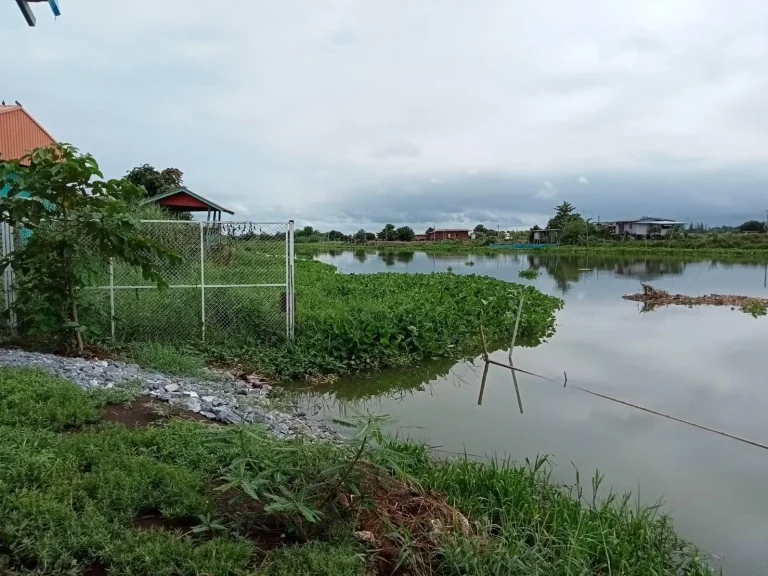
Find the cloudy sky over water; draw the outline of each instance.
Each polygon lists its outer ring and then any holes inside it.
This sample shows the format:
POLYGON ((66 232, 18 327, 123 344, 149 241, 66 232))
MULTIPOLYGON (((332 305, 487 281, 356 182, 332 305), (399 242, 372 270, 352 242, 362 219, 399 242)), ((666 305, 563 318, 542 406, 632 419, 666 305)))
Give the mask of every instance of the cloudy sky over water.
POLYGON ((188 187, 235 209, 241 218, 265 220, 294 218, 321 228, 374 229, 387 220, 416 227, 485 224, 506 228, 544 224, 554 205, 568 199, 585 215, 603 220, 651 215, 719 224, 764 217, 768 196, 768 3, 763 0, 418 0, 305 0, 212 2, 200 0, 62 1, 63 15, 56 22, 45 5, 35 6, 39 26, 29 29, 13 1, 0 2, 0 35, 6 48, 0 60, 0 99, 20 101, 55 137, 94 154, 108 175, 117 177, 138 163, 181 168, 188 187))

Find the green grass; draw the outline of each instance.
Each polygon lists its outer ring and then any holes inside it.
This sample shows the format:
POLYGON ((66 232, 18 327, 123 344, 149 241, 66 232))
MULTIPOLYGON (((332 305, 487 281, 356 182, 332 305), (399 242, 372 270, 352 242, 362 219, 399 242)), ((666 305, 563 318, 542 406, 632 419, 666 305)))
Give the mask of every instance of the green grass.
POLYGON ((45 371, 22 368, 14 369, 6 368, 0 371, 0 426, 25 426, 59 431, 84 425, 99 420, 99 409, 107 403, 114 403, 126 401, 136 394, 137 390, 129 387, 118 388, 111 390, 93 390, 84 395, 81 388, 71 381, 54 379, 45 371))
POLYGON ((211 374, 206 368, 205 358, 199 354, 184 350, 172 345, 159 342, 148 342, 144 343, 130 344, 123 348, 124 353, 143 366, 157 370, 165 373, 200 378, 211 378, 211 374))
POLYGON ((0 569, 59 575, 77 574, 90 565, 108 566, 110 574, 129 576, 341 575, 389 574, 391 570, 374 571, 378 563, 352 537, 356 517, 374 510, 395 510, 410 493, 456 508, 468 518, 473 529, 469 535, 448 529, 429 535, 428 511, 406 519, 388 515, 376 535, 382 543, 397 546, 392 555, 414 574, 467 575, 504 574, 710 574, 696 549, 676 536, 670 520, 653 507, 634 505, 628 496, 598 499, 600 477, 593 480, 594 494, 553 482, 545 461, 519 466, 506 461, 433 460, 422 446, 387 441, 369 421, 353 441, 343 444, 278 440, 256 427, 217 427, 175 419, 164 425, 132 430, 98 422, 98 409, 104 399, 73 389, 64 381, 33 370, 0 369, 0 398, 14 397, 13 403, 0 403, 0 569), (139 529, 133 520, 151 510, 161 514, 167 524, 164 530, 139 529), (386 490, 402 485, 407 477, 411 488, 387 501, 386 490), (356 494, 351 507, 338 505, 338 494, 356 494), (249 538, 268 528, 274 532, 270 541, 249 538), (371 480, 384 489, 373 507, 371 480), (72 423, 88 424, 72 434, 72 423), (274 534, 285 534, 284 547, 274 534))
POLYGON ((602 478, 598 473, 592 480, 592 488, 585 494, 578 482, 572 487, 561 486, 551 480, 546 459, 538 459, 529 465, 520 466, 499 458, 485 463, 462 459, 426 464, 418 473, 424 485, 445 494, 449 501, 478 522, 479 529, 473 537, 446 538, 441 547, 443 562, 451 574, 673 574, 710 574, 697 549, 675 535, 671 520, 660 512, 658 506, 643 506, 632 500, 630 495, 609 494, 602 499, 598 497, 602 478), (687 567, 683 571, 676 568, 682 563, 687 567))
POLYGON ((293 546, 280 549, 269 555, 268 564, 256 573, 260 576, 363 576, 365 572, 365 556, 359 547, 348 545, 330 545, 320 542, 313 542, 302 546, 293 546))

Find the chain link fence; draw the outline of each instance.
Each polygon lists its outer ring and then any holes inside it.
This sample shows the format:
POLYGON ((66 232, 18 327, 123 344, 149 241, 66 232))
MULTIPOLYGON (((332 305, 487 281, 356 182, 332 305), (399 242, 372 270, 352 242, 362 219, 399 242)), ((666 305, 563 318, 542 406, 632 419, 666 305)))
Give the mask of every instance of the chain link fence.
MULTIPOLYGON (((182 257, 178 263, 157 262, 168 288, 160 288, 144 278, 139 268, 116 262, 106 267, 80 297, 81 321, 101 335, 122 342, 139 342, 152 341, 180 343, 204 340, 211 342, 252 341, 270 343, 293 338, 295 321, 293 280, 294 276, 293 222, 207 222, 175 221, 142 221, 142 233, 182 257)), ((14 233, 3 230, 3 248, 12 250, 14 233)), ((12 304, 12 290, 5 289, 6 308, 12 304)), ((4 279, 4 288, 14 285, 9 271, 4 279)))

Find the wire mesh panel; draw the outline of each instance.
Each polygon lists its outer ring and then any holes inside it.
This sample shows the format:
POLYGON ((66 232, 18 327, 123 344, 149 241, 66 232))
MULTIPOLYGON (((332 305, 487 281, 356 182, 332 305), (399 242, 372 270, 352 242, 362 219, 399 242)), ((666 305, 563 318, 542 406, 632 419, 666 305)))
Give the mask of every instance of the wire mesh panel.
MULTIPOLYGON (((215 341, 253 341, 267 343, 293 338, 294 328, 293 263, 293 223, 162 221, 142 221, 142 234, 178 255, 178 262, 157 261, 160 272, 168 286, 162 289, 142 275, 141 269, 119 262, 111 263, 96 271, 92 285, 78 295, 81 321, 101 336, 126 342, 159 341, 178 343, 200 340, 215 341)), ((9 255, 15 245, 23 245, 26 235, 1 222, 2 254, 9 255)), ((1 290, 6 309, 12 309, 15 280, 9 267, 4 274, 1 290)), ((7 332, 14 324, 12 317, 9 327, 0 323, 0 332, 7 332)))
POLYGON ((279 338, 285 338, 289 311, 285 306, 285 295, 289 288, 288 227, 286 223, 226 222, 205 223, 203 248, 205 339, 215 340, 237 336, 260 341, 273 341, 279 338))
MULTIPOLYGON (((109 292, 110 329, 116 340, 183 342, 203 339, 209 341, 248 341, 271 342, 293 337, 293 309, 286 295, 292 292, 292 223, 163 221, 144 221, 142 233, 180 256, 181 260, 175 263, 159 262, 161 274, 169 287, 160 290, 151 281, 144 279, 138 268, 116 263, 112 266, 110 283, 94 288, 109 292)), ((94 318, 102 323, 104 318, 94 318)))

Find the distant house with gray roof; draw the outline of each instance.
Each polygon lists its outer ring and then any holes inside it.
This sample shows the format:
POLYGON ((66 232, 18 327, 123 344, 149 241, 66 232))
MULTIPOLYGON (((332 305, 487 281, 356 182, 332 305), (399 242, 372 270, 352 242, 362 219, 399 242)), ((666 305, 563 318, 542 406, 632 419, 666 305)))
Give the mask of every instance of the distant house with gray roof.
POLYGON ((663 237, 672 233, 676 226, 682 225, 687 223, 667 218, 663 218, 644 216, 638 219, 620 220, 598 223, 604 228, 610 229, 613 234, 619 236, 626 236, 636 238, 663 237))

